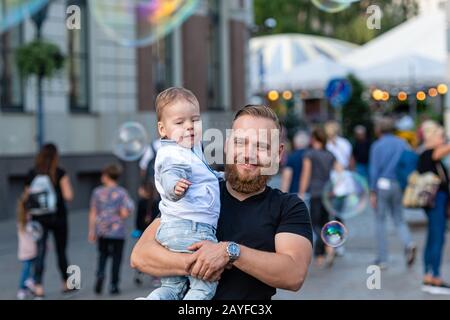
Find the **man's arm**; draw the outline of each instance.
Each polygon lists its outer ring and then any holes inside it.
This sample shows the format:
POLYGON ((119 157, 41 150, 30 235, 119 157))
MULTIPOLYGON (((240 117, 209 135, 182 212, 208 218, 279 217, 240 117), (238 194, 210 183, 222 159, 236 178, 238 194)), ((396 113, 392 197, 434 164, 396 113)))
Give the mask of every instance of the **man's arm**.
POLYGON ((298 291, 302 286, 307 274, 308 268, 311 262, 312 248, 310 241, 299 235, 288 233, 278 233, 275 238, 275 253, 266 252, 249 248, 241 245, 241 253, 239 259, 235 261, 233 265, 242 271, 254 277, 272 287, 294 291, 298 291))
MULTIPOLYGON (((275 253, 253 249, 240 245, 240 256, 233 264, 233 266, 265 283, 272 287, 294 291, 298 291, 301 287, 307 274, 308 267, 311 261, 312 253, 312 246, 310 241, 302 236, 290 233, 278 233, 275 238, 275 253)), ((205 241, 196 244, 189 249, 197 249, 199 254, 196 263, 192 269, 191 275, 204 280, 211 281, 211 275, 216 273, 215 266, 224 267, 228 262, 228 257, 226 251, 226 246, 224 242, 217 244, 205 241)))
POLYGON ((176 253, 170 251, 162 246, 155 240, 156 232, 160 224, 160 218, 154 220, 152 224, 147 228, 138 241, 133 249, 130 260, 131 264, 131 267, 139 270, 144 273, 157 277, 172 276, 184 276, 188 275, 188 271, 194 254, 176 253))
POLYGON ((310 159, 306 157, 305 157, 303 161, 302 174, 301 173, 300 184, 300 188, 299 195, 302 199, 303 198, 305 194, 310 183, 310 181, 312 170, 312 163, 310 159))
POLYGON ((290 187, 292 180, 293 175, 293 171, 291 167, 285 167, 284 169, 283 167, 281 178, 281 186, 280 190, 283 192, 289 192, 290 187))

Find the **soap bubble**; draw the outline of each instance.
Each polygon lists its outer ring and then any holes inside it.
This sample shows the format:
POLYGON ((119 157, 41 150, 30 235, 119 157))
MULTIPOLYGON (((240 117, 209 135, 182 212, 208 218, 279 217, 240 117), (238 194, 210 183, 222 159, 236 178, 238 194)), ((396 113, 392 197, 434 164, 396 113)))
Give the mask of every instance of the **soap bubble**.
POLYGON ((48 0, 0 0, 0 34, 9 29, 21 23, 25 19, 31 16, 37 12, 45 6, 48 2, 48 0))
POLYGON ((356 1, 334 0, 312 0, 312 3, 318 8, 323 11, 330 13, 334 13, 342 11, 350 7, 351 3, 356 1))
POLYGON ((125 122, 119 129, 116 137, 114 141, 113 152, 118 158, 124 161, 135 161, 139 159, 145 152, 148 145, 148 139, 147 134, 144 127, 140 123, 134 122, 125 122))
POLYGON ((321 232, 321 237, 324 243, 329 246, 335 248, 343 245, 347 239, 348 232, 345 226, 341 223, 337 221, 331 221, 324 225, 321 232))
POLYGON ((363 177, 355 173, 348 171, 337 172, 333 171, 329 181, 324 187, 322 196, 323 204, 331 216, 347 219, 358 215, 364 212, 368 206, 369 202, 369 190, 367 182, 363 177))
POLYGON ((113 1, 109 0, 96 0, 90 2, 90 8, 99 24, 102 28, 113 40, 122 45, 130 47, 140 47, 149 45, 168 34, 175 28, 182 24, 186 19, 194 13, 200 0, 117 0, 113 1))

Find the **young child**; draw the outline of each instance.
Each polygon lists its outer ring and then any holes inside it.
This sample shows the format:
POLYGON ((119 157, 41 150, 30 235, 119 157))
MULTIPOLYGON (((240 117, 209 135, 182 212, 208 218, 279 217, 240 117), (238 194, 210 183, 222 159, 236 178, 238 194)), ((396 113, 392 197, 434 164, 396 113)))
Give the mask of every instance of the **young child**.
MULTIPOLYGON (((162 138, 155 162, 155 183, 162 200, 159 206, 161 213, 161 224, 157 232, 156 240, 171 251, 191 253, 188 249, 194 243, 205 240, 217 242, 215 234, 220 208, 220 194, 218 176, 207 164, 203 155, 201 147, 202 128, 200 114, 199 102, 191 91, 181 88, 169 88, 157 97, 156 106, 159 133, 162 138)), ((217 284, 189 277, 174 276, 161 279, 161 287, 153 291, 146 299, 154 300, 209 300, 214 296, 217 284), (186 293, 188 282, 190 286, 186 293)))
POLYGON ((34 282, 31 276, 31 271, 33 267, 34 261, 37 255, 37 246, 30 229, 27 228, 27 223, 31 220, 27 212, 25 204, 27 197, 24 193, 18 203, 18 207, 17 211, 18 217, 17 229, 18 233, 18 258, 22 263, 22 269, 19 286, 19 289, 17 293, 17 299, 22 300, 26 299, 29 293, 34 293, 34 282))
POLYGON ((113 164, 106 166, 103 170, 101 177, 102 185, 94 190, 91 199, 89 218, 89 241, 93 243, 97 242, 99 255, 98 261, 97 278, 94 290, 96 294, 101 294, 105 275, 105 268, 108 257, 112 257, 112 275, 110 289, 110 294, 119 294, 119 276, 123 250, 126 234, 126 228, 125 221, 134 210, 134 205, 126 190, 118 185, 118 180, 122 172, 121 166, 113 164))

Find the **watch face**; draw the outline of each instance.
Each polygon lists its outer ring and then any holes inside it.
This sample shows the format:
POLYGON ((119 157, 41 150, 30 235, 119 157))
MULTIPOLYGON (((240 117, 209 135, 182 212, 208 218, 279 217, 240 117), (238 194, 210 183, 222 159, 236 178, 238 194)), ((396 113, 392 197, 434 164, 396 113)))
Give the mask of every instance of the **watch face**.
POLYGON ((239 256, 240 251, 238 245, 234 243, 230 243, 229 247, 228 248, 229 253, 230 255, 235 257, 239 256))

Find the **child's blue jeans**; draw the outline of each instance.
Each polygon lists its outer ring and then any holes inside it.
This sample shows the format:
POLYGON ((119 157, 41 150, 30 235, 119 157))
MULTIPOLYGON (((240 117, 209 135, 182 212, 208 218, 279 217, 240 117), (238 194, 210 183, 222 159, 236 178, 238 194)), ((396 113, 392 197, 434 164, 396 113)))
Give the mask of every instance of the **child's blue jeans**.
MULTIPOLYGON (((214 242, 218 242, 215 236, 215 230, 213 226, 188 220, 183 220, 179 220, 166 222, 161 224, 156 235, 156 240, 171 251, 178 252, 193 253, 186 249, 194 243, 206 240, 214 242)), ((209 282, 197 279, 193 277, 174 276, 161 278, 161 287, 153 291, 147 298, 150 300, 209 300, 214 297, 217 286, 217 282, 209 282)))
POLYGON ((21 289, 25 289, 27 288, 26 284, 26 280, 27 280, 31 277, 31 273, 34 261, 36 260, 34 259, 29 259, 31 260, 26 260, 22 261, 22 270, 20 278, 19 288, 21 289))

